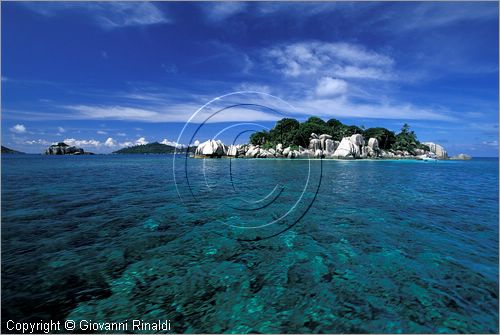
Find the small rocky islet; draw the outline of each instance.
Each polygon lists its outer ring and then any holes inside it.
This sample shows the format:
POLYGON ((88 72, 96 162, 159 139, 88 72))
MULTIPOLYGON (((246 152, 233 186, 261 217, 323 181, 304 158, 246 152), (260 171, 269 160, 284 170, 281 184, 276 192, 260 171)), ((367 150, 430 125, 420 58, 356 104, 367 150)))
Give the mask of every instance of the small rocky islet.
MULTIPOLYGON (((318 135, 312 132, 310 138, 310 143, 308 148, 289 146, 284 149, 282 144, 277 144, 275 148, 267 148, 260 145, 247 144, 226 146, 222 141, 211 139, 198 145, 194 154, 194 158, 217 158, 224 157, 247 158, 286 158, 290 159, 297 158, 354 159, 379 158, 394 159, 400 158, 419 159, 450 159, 446 151, 441 145, 430 142, 424 142, 423 144, 428 146, 430 150, 419 149, 415 149, 413 153, 402 150, 381 150, 377 138, 370 138, 366 142, 361 134, 355 134, 349 137, 345 137, 340 141, 336 141, 332 140, 331 135, 326 134, 318 135)), ((453 157, 453 159, 470 159, 470 156, 463 154, 453 157)))
POLYGON ((63 142, 58 142, 60 143, 53 144, 45 150, 44 154, 47 155, 93 155, 93 153, 89 152, 85 152, 84 149, 75 146, 71 146, 63 142))
POLYGON ((410 130, 410 126, 405 123, 398 134, 386 128, 378 127, 365 129, 363 126, 347 125, 336 119, 331 119, 326 122, 320 118, 313 116, 302 123, 295 119, 289 118, 284 118, 278 121, 273 128, 268 131, 257 131, 250 136, 248 144, 232 144, 227 146, 220 140, 211 139, 199 144, 192 156, 196 158, 218 158, 223 157, 246 158, 268 158, 307 159, 311 158, 322 159, 408 159, 431 160, 445 160, 449 159, 464 160, 472 159, 469 155, 461 154, 450 158, 444 147, 432 142, 420 142, 414 131, 410 130))

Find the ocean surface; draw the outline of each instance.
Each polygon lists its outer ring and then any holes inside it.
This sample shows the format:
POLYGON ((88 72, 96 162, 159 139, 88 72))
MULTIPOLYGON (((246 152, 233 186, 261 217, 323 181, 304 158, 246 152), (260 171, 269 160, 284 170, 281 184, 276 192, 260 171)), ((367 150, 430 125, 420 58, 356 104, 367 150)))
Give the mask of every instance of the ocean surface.
POLYGON ((474 159, 470 161, 346 161, 195 159, 169 155, 111 155, 77 156, 2 155, 2 279, 2 331, 6 321, 73 320, 91 320, 95 322, 118 322, 135 319, 149 321, 170 320, 172 332, 207 333, 221 332, 246 333, 498 333, 499 219, 498 159, 474 159))

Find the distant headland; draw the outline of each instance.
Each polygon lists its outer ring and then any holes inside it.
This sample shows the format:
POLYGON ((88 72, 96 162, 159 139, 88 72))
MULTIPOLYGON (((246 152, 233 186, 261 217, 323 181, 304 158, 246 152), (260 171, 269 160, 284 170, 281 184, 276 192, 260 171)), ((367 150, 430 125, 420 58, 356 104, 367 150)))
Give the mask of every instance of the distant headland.
POLYGON ((274 128, 269 131, 261 131, 251 134, 249 144, 227 146, 219 140, 209 140, 200 144, 195 150, 194 157, 201 158, 238 157, 245 158, 312 158, 345 159, 380 158, 391 159, 420 159, 425 160, 464 159, 471 159, 469 155, 461 154, 450 158, 442 145, 431 142, 420 142, 408 124, 404 124, 398 134, 383 127, 368 128, 346 125, 335 119, 325 121, 317 117, 311 117, 306 121, 302 123, 294 119, 285 118, 277 122, 274 128))
POLYGON ((22 152, 12 149, 8 148, 4 146, 1 146, 1 153, 4 154, 24 154, 26 153, 22 152))
POLYGON ((156 142, 146 144, 133 146, 121 149, 113 152, 113 154, 166 154, 181 153, 185 152, 189 149, 185 147, 177 148, 174 146, 164 144, 156 142))

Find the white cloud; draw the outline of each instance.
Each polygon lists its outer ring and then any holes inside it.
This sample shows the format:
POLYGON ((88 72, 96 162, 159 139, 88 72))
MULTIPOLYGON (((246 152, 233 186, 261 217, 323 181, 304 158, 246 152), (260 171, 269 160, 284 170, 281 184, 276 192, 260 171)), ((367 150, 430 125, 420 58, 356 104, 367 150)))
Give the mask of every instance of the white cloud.
POLYGON ((290 77, 295 77, 307 75, 327 75, 344 78, 352 77, 385 80, 392 79, 392 76, 386 75, 393 70, 394 60, 390 57, 382 54, 365 48, 359 45, 341 42, 330 43, 314 42, 301 42, 275 47, 265 52, 264 57, 272 64, 273 68, 290 77), (379 70, 375 74, 374 70, 379 70))
POLYGON ((99 130, 98 129, 97 134, 104 135, 108 133, 105 131, 99 130))
POLYGON ((316 95, 320 97, 331 97, 341 95, 347 92, 347 82, 343 80, 330 77, 322 77, 318 82, 316 89, 316 95))
POLYGON ((9 131, 20 134, 25 133, 26 133, 26 127, 24 125, 20 124, 17 124, 9 129, 11 130, 9 131))
POLYGON ((150 143, 143 137, 141 137, 134 141, 128 141, 117 144, 121 147, 129 147, 139 145, 144 145, 150 143))
POLYGON ((195 145, 193 146, 197 146, 201 143, 200 142, 199 140, 195 140, 193 144, 195 145))
POLYGON ((109 137, 105 142, 104 145, 108 147, 113 147, 117 145, 115 141, 114 142, 113 138, 109 137))
POLYGON ((482 143, 489 146, 498 146, 498 141, 496 140, 492 141, 483 141, 482 143))
POLYGON ((110 29, 131 26, 142 26, 156 24, 168 23, 169 21, 164 14, 155 4, 147 2, 78 2, 74 3, 68 2, 52 2, 50 3, 23 3, 26 7, 40 14, 47 16, 53 16, 61 13, 70 11, 80 15, 83 13, 91 16, 96 24, 105 29, 110 29))
POLYGON ((396 79, 396 75, 390 71, 386 69, 371 67, 343 66, 335 66, 333 72, 338 76, 344 78, 366 79, 383 80, 391 80, 396 79))
POLYGON ((174 141, 170 141, 167 139, 165 139, 159 143, 163 144, 176 147, 177 148, 182 148, 186 147, 186 145, 180 144, 174 141))
POLYGON ((116 135, 121 137, 125 137, 126 135, 126 133, 117 133, 116 135))
POLYGON ((347 17, 352 19, 348 22, 355 22, 359 29, 390 30, 397 35, 403 30, 419 30, 435 28, 472 20, 481 21, 498 19, 498 8, 486 2, 463 2, 458 5, 451 6, 445 2, 435 1, 428 1, 414 2, 411 6, 403 5, 386 6, 385 2, 361 1, 353 5, 348 2, 317 2, 312 6, 305 2, 298 2, 290 6, 285 2, 265 1, 256 3, 257 12, 263 15, 274 14, 278 12, 285 12, 289 16, 293 15, 295 20, 310 20, 311 16, 322 15, 335 11, 337 17, 347 17), (371 14, 372 19, 366 20, 367 13, 371 14))
MULTIPOLYGON (((246 103, 258 103, 276 110, 285 108, 287 112, 297 115, 316 115, 325 117, 370 118, 420 120, 453 120, 449 110, 415 105, 405 102, 391 100, 385 96, 375 97, 364 103, 352 102, 349 95, 358 88, 341 79, 327 76, 322 76, 318 81, 317 87, 313 87, 313 92, 319 95, 308 95, 305 89, 298 92, 288 92, 288 96, 285 100, 296 108, 292 108, 274 99, 259 95, 257 98, 251 94, 239 95, 220 99, 198 113, 190 122, 194 124, 204 123, 231 122, 276 121, 283 117, 266 109, 251 108, 244 106, 235 107, 216 113, 223 107, 233 103, 240 103, 243 98, 246 103)), ((65 106, 69 109, 77 113, 66 113, 66 117, 74 119, 98 119, 123 120, 147 122, 186 122, 203 104, 199 103, 171 104, 167 103, 148 106, 144 109, 122 106, 95 106, 85 105, 65 106)))
POLYGON ((63 142, 70 146, 85 147, 99 147, 103 144, 100 141, 92 139, 88 140, 79 140, 72 138, 67 138, 69 139, 65 139, 63 142))
POLYGON ((344 97, 323 99, 312 99, 300 100, 292 102, 295 107, 303 113, 307 115, 313 115, 325 118, 337 117, 352 118, 372 118, 383 119, 406 120, 429 120, 456 121, 453 117, 449 116, 449 111, 445 110, 436 110, 429 108, 421 107, 406 103, 399 103, 389 102, 369 104, 354 104, 344 97))
POLYGON ((59 133, 64 133, 66 131, 63 127, 59 127, 57 128, 59 133))
POLYGON ((252 83, 242 83, 235 87, 236 92, 237 91, 248 91, 269 94, 271 93, 271 89, 269 86, 260 84, 252 83))
POLYGON ((142 120, 146 121, 154 119, 158 119, 161 115, 157 112, 143 109, 137 108, 118 106, 96 106, 76 105, 74 106, 66 106, 67 109, 73 110, 79 112, 83 116, 90 119, 104 119, 127 120, 142 120))
MULTIPOLYGON (((187 103, 185 104, 167 104, 154 107, 157 111, 132 107, 120 106, 106 106, 102 105, 98 106, 83 105, 65 106, 65 108, 78 113, 64 115, 66 118, 73 119, 98 120, 106 119, 115 120, 124 120, 148 122, 186 122, 204 103, 187 103)), ((206 122, 210 123, 219 122, 234 122, 263 120, 272 121, 279 119, 265 111, 251 109, 242 107, 238 108, 232 108, 220 113, 213 114, 217 110, 215 104, 213 106, 202 110, 191 122, 196 123, 206 122)), ((41 113, 37 113, 39 118, 41 113)))
POLYGON ((39 139, 37 140, 28 140, 24 141, 24 144, 31 145, 50 145, 51 143, 45 140, 39 139))
POLYGON ((130 147, 136 145, 133 142, 129 141, 125 142, 123 142, 118 145, 121 147, 130 147))
MULTIPOLYGON (((131 146, 148 144, 149 143, 143 136, 134 141, 130 141, 119 143, 109 136, 103 143, 98 140, 92 139, 82 139, 66 138, 63 142, 70 146, 74 146, 78 147, 87 148, 91 147, 94 148, 100 148, 105 147, 109 148, 116 147, 129 147, 131 146)), ((24 144, 33 145, 48 145, 53 144, 45 140, 40 139, 36 140, 31 140, 23 141, 24 144)))
MULTIPOLYGON (((386 10, 382 18, 393 24, 388 27, 399 31, 404 30, 413 30, 428 29, 455 24, 470 20, 498 20, 498 7, 493 7, 489 4, 483 3, 464 2, 456 6, 450 6, 445 3, 433 2, 421 2, 405 8, 395 8, 386 10)), ((381 25, 383 28, 387 25, 381 25)))
POLYGON ((207 16, 207 20, 213 22, 219 22, 227 19, 230 17, 242 12, 246 10, 246 4, 243 2, 231 2, 226 1, 222 2, 212 2, 208 4, 202 4, 204 10, 207 16))
MULTIPOLYGON (((275 121, 283 117, 272 110, 281 110, 299 119, 304 115, 333 116, 351 118, 371 118, 419 120, 451 120, 454 112, 443 108, 410 104, 400 99, 392 99, 386 90, 391 84, 365 85, 356 81, 344 79, 319 71, 315 74, 285 82, 276 93, 296 108, 295 112, 283 103, 277 103, 278 99, 255 94, 243 94, 221 98, 198 113, 190 122, 194 124, 204 123, 233 122, 275 121), (269 107, 270 109, 237 106, 217 113, 221 108, 242 102, 247 103, 256 103, 269 107)), ((120 120, 144 122, 187 122, 198 109, 213 98, 209 96, 190 95, 185 91, 188 101, 179 103, 175 100, 162 97, 157 101, 142 101, 138 106, 126 99, 120 100, 116 99, 117 103, 112 105, 93 105, 75 104, 61 107, 67 110, 48 113, 40 111, 14 114, 17 120, 31 119, 42 120, 120 120)), ((268 90, 268 86, 244 82, 234 88, 262 91, 268 90)), ((386 60, 374 60, 373 56, 359 56, 355 58, 376 64, 391 64, 386 60)), ((136 144, 123 133, 108 134, 120 139, 119 143, 136 144)), ((134 92, 160 92, 158 88, 148 87, 140 90, 134 89, 134 92)), ((141 128, 131 134, 141 137, 144 133, 141 128)), ((299 52, 307 56, 309 52, 307 48, 299 52)), ((376 67, 369 64, 367 67, 376 67)))
POLYGON ((140 137, 140 138, 136 140, 135 145, 144 145, 149 143, 144 137, 140 137))

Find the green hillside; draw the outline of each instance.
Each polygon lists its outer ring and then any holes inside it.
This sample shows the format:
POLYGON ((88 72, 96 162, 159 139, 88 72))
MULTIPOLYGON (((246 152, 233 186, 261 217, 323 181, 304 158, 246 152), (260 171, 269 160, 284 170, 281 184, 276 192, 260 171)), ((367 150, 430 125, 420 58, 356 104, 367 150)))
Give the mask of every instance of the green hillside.
POLYGON ((6 147, 5 146, 1 146, 1 153, 4 154, 24 154, 24 152, 20 152, 6 147))
MULTIPOLYGON (((121 149, 113 152, 113 153, 118 154, 171 154, 175 153, 176 149, 174 146, 167 145, 156 142, 143 145, 138 145, 121 149)), ((186 152, 186 148, 181 148, 176 152, 186 152)))

